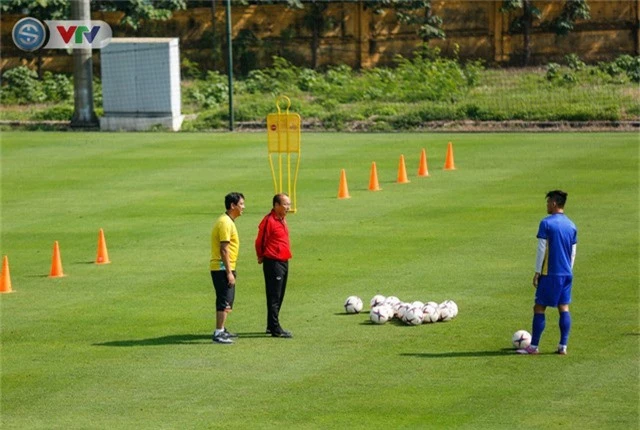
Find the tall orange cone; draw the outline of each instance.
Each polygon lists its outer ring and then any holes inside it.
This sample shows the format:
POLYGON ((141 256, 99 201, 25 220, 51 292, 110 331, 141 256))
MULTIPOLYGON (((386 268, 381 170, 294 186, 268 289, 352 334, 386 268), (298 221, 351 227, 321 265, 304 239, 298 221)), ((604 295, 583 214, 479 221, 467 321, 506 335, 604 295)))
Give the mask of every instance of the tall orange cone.
POLYGON ((105 239, 102 227, 99 231, 98 244, 97 257, 95 263, 98 264, 109 264, 110 262, 109 258, 105 239))
POLYGON ((376 163, 372 162, 369 185, 368 189, 371 191, 377 191, 381 190, 380 186, 379 185, 377 172, 376 163))
POLYGON ((8 257, 4 255, 2 266, 2 272, 0 275, 0 293, 9 293, 13 292, 12 289, 10 274, 8 261, 8 257))
POLYGON ((428 177, 429 175, 427 164, 427 160, 426 151, 425 149, 422 149, 420 159, 418 174, 419 177, 428 177))
POLYGON ((52 261, 51 269, 49 277, 61 277, 65 276, 63 272, 59 247, 58 241, 54 241, 54 245, 52 261))
POLYGON ((350 198, 347 182, 346 175, 346 173, 344 169, 342 169, 341 172, 339 187, 338 195, 338 199, 345 199, 350 198))
POLYGON ((397 183, 409 183, 410 181, 408 180, 405 163, 404 155, 401 155, 400 158, 399 166, 398 170, 397 183))
POLYGON ((446 156, 444 168, 444 170, 455 170, 453 151, 453 147, 451 142, 448 142, 448 146, 446 156))

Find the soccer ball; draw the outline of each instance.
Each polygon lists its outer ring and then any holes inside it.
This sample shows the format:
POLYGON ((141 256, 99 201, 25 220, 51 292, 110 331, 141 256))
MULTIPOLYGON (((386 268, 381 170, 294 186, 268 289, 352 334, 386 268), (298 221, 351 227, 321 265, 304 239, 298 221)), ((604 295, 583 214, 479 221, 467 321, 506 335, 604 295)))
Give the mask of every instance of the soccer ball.
POLYGON ((453 317, 453 313, 451 308, 444 302, 438 306, 439 313, 440 313, 439 317, 439 321, 445 321, 443 322, 450 321, 453 317))
POLYGON ((418 325, 422 324, 423 320, 423 313, 421 307, 411 307, 404 312, 403 321, 409 325, 418 325))
POLYGON ((419 301, 415 301, 411 303, 411 307, 416 307, 423 308, 425 304, 423 302, 419 301))
POLYGON ((382 324, 386 323, 389 319, 389 312, 387 308, 383 306, 376 306, 371 309, 370 314, 370 319, 373 323, 378 324, 382 324))
POLYGON ((430 323, 437 322, 439 319, 440 314, 438 308, 430 304, 426 304, 423 308, 423 322, 426 323, 430 323))
POLYGON ((531 343, 531 337, 530 333, 524 330, 518 330, 513 334, 512 341, 513 344, 516 349, 523 349, 528 347, 531 343))
POLYGON ((398 319, 403 320, 404 320, 404 316, 407 311, 410 307, 410 304, 402 302, 400 303, 399 303, 395 309, 395 315, 398 319))
POLYGON ((362 300, 359 297, 355 296, 349 296, 346 300, 344 304, 345 311, 350 314, 354 314, 358 313, 362 310, 363 306, 362 300))
POLYGON ((389 306, 393 308, 396 304, 400 303, 400 299, 398 297, 394 296, 389 296, 385 299, 384 304, 389 306))
POLYGON ((447 300, 444 302, 451 311, 452 315, 452 318, 455 318, 458 314, 458 307, 456 303, 453 301, 451 300, 447 300))
POLYGON ((381 305, 385 302, 386 298, 387 297, 377 294, 379 295, 375 295, 370 301, 370 307, 373 308, 381 305))

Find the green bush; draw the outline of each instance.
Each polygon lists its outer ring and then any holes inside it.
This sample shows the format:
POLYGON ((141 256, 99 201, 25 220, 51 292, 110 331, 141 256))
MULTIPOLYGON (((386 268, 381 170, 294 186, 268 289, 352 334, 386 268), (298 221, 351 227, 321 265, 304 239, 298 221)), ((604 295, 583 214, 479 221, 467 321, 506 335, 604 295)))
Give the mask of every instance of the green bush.
POLYGON ((72 118, 74 110, 74 107, 69 105, 58 105, 39 112, 34 115, 34 120, 47 120, 66 121, 70 121, 72 118))
POLYGON ((5 103, 14 103, 23 104, 35 102, 41 102, 45 101, 47 97, 42 87, 42 82, 38 80, 38 76, 36 72, 24 66, 20 66, 15 68, 10 69, 3 73, 2 78, 3 82, 2 95, 2 101, 5 103))
POLYGON ((44 93, 45 93, 47 101, 60 102, 69 101, 73 99, 73 84, 67 76, 62 74, 53 74, 50 72, 45 72, 43 76, 42 87, 44 93))
POLYGON ((579 71, 584 69, 587 65, 581 60, 577 54, 573 53, 574 54, 569 54, 564 57, 566 63, 569 68, 575 71, 579 71))

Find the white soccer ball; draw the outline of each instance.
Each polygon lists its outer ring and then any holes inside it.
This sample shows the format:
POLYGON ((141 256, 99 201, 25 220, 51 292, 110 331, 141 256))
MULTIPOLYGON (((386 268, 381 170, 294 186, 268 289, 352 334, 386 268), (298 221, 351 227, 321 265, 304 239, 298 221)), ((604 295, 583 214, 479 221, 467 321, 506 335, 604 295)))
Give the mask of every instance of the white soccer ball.
POLYGON ((517 349, 523 349, 528 347, 531 343, 531 334, 525 330, 518 330, 513 334, 512 339, 513 346, 517 349))
POLYGON ((452 315, 452 318, 455 318, 458 314, 458 305, 452 300, 446 300, 444 303, 448 306, 451 311, 452 315))
POLYGON ((423 322, 426 323, 430 323, 437 322, 439 319, 440 314, 438 308, 430 304, 426 304, 423 308, 423 322))
POLYGON ((355 296, 349 296, 346 300, 344 304, 345 311, 350 314, 354 314, 358 313, 363 309, 363 305, 362 301, 359 297, 355 296))
POLYGON ((370 303, 370 307, 373 308, 381 305, 385 302, 386 298, 385 296, 381 295, 378 294, 371 298, 370 303))
POLYGON ((438 306, 439 314, 440 312, 439 320, 444 322, 449 321, 453 318, 453 314, 451 308, 450 310, 449 306, 444 302, 438 306))
POLYGON ((423 308, 425 304, 423 302, 419 301, 415 301, 411 303, 412 308, 413 307, 416 307, 423 308))
POLYGON ((407 311, 410 307, 410 304, 402 302, 400 303, 399 303, 395 309, 395 315, 398 319, 403 320, 404 320, 404 316, 407 311))
POLYGON ((393 319, 395 315, 395 311, 394 311, 393 307, 390 306, 386 304, 381 305, 379 307, 383 309, 383 310, 386 314, 389 320, 393 319))
POLYGON ((382 306, 375 306, 370 311, 370 319, 373 323, 378 324, 382 324, 386 323, 389 319, 389 314, 388 309, 382 306))
POLYGON ((400 303, 400 299, 398 297, 394 296, 389 296, 385 299, 384 304, 393 307, 391 308, 395 307, 396 304, 400 303))
POLYGON ((403 320, 406 324, 411 325, 418 325, 422 324, 423 320, 423 312, 421 307, 409 307, 404 314, 403 320))

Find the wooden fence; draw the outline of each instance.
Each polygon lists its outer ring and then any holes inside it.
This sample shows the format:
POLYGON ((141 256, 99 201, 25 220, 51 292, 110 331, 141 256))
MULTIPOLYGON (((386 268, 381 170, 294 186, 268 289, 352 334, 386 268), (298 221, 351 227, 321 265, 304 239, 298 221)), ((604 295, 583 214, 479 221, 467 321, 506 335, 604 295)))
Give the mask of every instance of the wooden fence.
MULTIPOLYGON (((331 2, 322 14, 321 29, 314 34, 309 24, 311 8, 292 10, 280 5, 232 7, 235 66, 237 72, 245 73, 249 70, 270 65, 274 55, 283 56, 298 66, 322 68, 329 65, 346 64, 354 68, 369 68, 382 65, 390 65, 397 54, 408 57, 422 44, 415 28, 399 24, 393 11, 377 14, 360 2, 331 2)), ((587 62, 611 60, 621 54, 638 55, 640 51, 640 0, 589 0, 592 19, 576 23, 575 29, 566 36, 558 36, 540 23, 555 18, 561 10, 563 1, 534 1, 542 15, 533 25, 530 46, 532 64, 542 64, 552 61, 559 61, 567 54, 574 53, 587 62)), ((441 49, 444 55, 457 55, 463 59, 484 59, 488 64, 519 65, 524 48, 522 35, 509 33, 509 24, 518 13, 503 14, 500 10, 503 0, 433 0, 433 13, 443 18, 446 40, 430 40, 430 45, 441 49)), ((222 1, 218 0, 208 8, 195 8, 177 12, 170 21, 145 23, 136 31, 118 25, 121 15, 117 13, 94 13, 92 18, 106 21, 112 26, 114 37, 179 37, 182 56, 206 69, 225 70, 225 10, 222 1)), ((2 55, 0 66, 3 70, 21 64, 36 67, 37 55, 17 50, 11 39, 11 29, 20 16, 3 15, 0 20, 2 55)), ((72 57, 65 51, 40 51, 40 60, 44 70, 71 72, 72 57)), ((94 62, 99 71, 99 52, 95 51, 94 62)))

